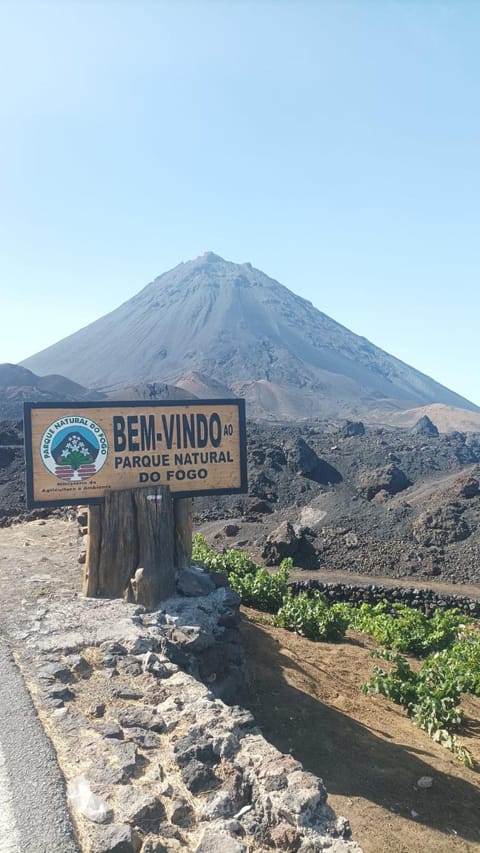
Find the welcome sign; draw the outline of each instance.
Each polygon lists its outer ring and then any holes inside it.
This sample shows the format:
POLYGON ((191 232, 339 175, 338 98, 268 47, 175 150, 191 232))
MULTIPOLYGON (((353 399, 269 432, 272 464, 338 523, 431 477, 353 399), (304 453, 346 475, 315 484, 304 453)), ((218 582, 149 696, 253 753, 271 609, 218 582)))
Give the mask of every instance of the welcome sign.
POLYGON ((231 400, 213 400, 100 403, 74 403, 24 404, 25 445, 27 476, 27 506, 32 507, 100 503, 108 490, 166 485, 179 497, 202 495, 240 493, 247 491, 245 405, 243 399, 231 400))

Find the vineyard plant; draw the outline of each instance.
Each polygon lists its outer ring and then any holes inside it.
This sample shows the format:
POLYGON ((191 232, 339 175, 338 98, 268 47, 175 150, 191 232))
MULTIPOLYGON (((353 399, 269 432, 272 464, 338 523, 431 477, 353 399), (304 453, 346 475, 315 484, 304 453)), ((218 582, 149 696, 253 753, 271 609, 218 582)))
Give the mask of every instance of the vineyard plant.
POLYGON ((362 689, 366 694, 380 694, 402 706, 415 724, 424 730, 437 742, 450 749, 463 762, 472 767, 470 751, 459 745, 455 734, 465 719, 460 705, 462 694, 480 695, 480 633, 478 623, 468 619, 456 609, 445 610, 439 609, 430 617, 402 604, 392 605, 385 601, 375 605, 363 604, 357 607, 347 603, 337 603, 330 606, 320 592, 292 594, 288 586, 288 577, 293 565, 291 559, 285 559, 275 573, 260 566, 245 552, 229 549, 219 553, 208 547, 204 538, 197 534, 194 538, 193 558, 203 563, 208 570, 226 573, 233 589, 237 591, 245 605, 270 614, 272 623, 315 641, 337 641, 343 638, 348 628, 369 634, 380 646, 373 654, 380 662, 375 665, 372 677, 362 689), (420 665, 408 660, 406 655, 420 659, 420 665))

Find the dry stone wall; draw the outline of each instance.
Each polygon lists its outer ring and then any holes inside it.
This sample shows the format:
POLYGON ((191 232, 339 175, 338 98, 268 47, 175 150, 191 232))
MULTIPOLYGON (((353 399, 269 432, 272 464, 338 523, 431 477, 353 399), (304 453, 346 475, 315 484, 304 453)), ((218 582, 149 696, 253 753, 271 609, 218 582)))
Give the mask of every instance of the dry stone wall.
POLYGON ((205 574, 195 569, 178 573, 177 594, 152 613, 125 602, 66 598, 39 603, 18 626, 18 658, 46 729, 55 746, 67 785, 81 850, 87 853, 150 853, 183 850, 201 853, 242 853, 275 850, 344 853, 361 850, 349 837, 348 821, 333 814, 322 781, 306 771, 291 755, 284 755, 262 737, 250 713, 233 703, 246 685, 246 666, 239 633, 239 599, 227 585, 224 576, 205 574))
POLYGON ((476 618, 480 618, 480 599, 466 596, 443 594, 428 588, 418 587, 389 586, 380 584, 356 584, 324 582, 314 579, 290 583, 289 586, 293 593, 318 590, 331 603, 344 601, 357 605, 365 603, 374 605, 384 600, 392 604, 400 603, 419 610, 429 616, 437 609, 447 609, 456 608, 467 615, 476 618))

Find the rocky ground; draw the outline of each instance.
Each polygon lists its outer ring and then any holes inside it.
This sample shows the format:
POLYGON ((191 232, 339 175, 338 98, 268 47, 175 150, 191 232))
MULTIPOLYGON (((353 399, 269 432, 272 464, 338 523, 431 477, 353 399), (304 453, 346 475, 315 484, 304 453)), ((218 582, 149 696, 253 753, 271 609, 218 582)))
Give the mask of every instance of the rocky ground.
POLYGON ((12 517, 18 516, 26 512, 25 495, 25 474, 23 440, 23 426, 22 421, 0 421, 0 525, 12 517))
POLYGON ((199 500, 195 504, 199 526, 211 542, 221 547, 239 542, 270 564, 276 564, 284 556, 292 556, 297 567, 398 578, 441 579, 455 583, 478 583, 480 579, 480 435, 439 435, 427 428, 422 431, 344 424, 309 423, 304 425, 249 425, 249 497, 199 500))
MULTIPOLYGON (((304 569, 395 578, 432 579, 461 584, 480 583, 480 434, 439 434, 427 420, 417 428, 364 427, 357 423, 334 424, 315 420, 300 425, 289 423, 248 423, 249 495, 195 499, 195 525, 215 547, 246 547, 269 565, 276 565, 283 556, 292 556, 296 566, 304 569)), ((13 518, 35 517, 25 509, 21 423, 0 423, 0 525, 10 524, 13 518)))
MULTIPOLYGON (((179 577, 183 597, 164 603, 158 612, 149 613, 121 601, 85 600, 80 595, 82 568, 78 563, 80 543, 76 522, 55 518, 15 524, 0 530, 0 628, 13 647, 43 723, 55 748, 70 791, 70 802, 82 851, 89 853, 135 852, 158 853, 192 849, 200 853, 260 853, 263 849, 344 851, 359 849, 345 835, 348 823, 336 820, 328 804, 352 824, 352 837, 366 853, 476 853, 480 848, 479 773, 462 766, 452 755, 413 726, 403 710, 379 696, 363 696, 359 687, 371 676, 370 640, 351 631, 343 643, 316 644, 267 624, 265 615, 246 610, 240 627, 235 602, 216 579, 205 578, 193 596, 192 577, 179 577), (213 692, 231 689, 227 670, 233 666, 236 684, 244 684, 244 655, 238 640, 238 628, 243 636, 249 682, 241 704, 253 713, 225 705, 213 692), (327 802, 320 776, 330 794, 327 802)), ((468 696, 462 742, 479 762, 480 700, 468 696)))

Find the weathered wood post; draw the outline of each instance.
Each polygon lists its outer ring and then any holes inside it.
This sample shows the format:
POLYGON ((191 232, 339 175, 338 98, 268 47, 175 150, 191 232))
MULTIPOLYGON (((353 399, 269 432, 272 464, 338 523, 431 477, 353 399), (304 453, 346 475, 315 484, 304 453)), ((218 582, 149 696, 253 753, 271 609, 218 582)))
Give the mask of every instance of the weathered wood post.
POLYGON ((150 608, 157 606, 159 602, 175 592, 175 543, 172 499, 169 488, 161 485, 152 495, 142 488, 106 492, 104 506, 92 506, 90 510, 84 583, 83 592, 88 597, 122 597, 150 608))
POLYGON ((193 502, 192 498, 174 498, 173 507, 175 530, 175 563, 176 567, 181 568, 189 567, 191 562, 192 552, 193 516, 193 502))

